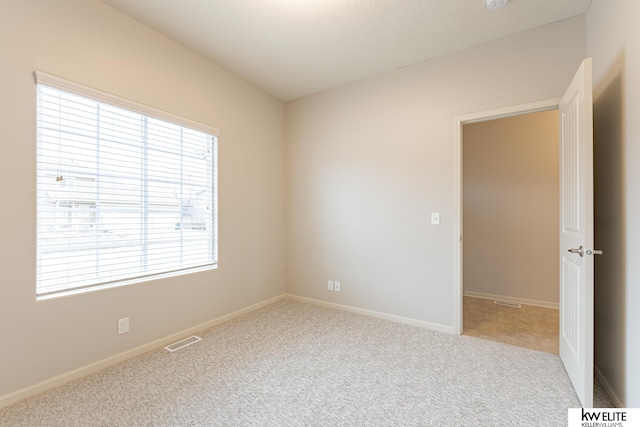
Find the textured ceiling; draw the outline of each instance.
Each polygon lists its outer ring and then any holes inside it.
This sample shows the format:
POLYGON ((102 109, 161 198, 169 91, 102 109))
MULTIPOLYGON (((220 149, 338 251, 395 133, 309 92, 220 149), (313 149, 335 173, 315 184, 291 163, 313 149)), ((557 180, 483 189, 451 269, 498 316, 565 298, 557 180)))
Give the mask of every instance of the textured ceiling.
POLYGON ((511 0, 506 7, 497 11, 487 11, 485 0, 101 0, 106 3, 225 68, 280 99, 286 101, 334 87, 508 35, 585 13, 592 0, 511 0))

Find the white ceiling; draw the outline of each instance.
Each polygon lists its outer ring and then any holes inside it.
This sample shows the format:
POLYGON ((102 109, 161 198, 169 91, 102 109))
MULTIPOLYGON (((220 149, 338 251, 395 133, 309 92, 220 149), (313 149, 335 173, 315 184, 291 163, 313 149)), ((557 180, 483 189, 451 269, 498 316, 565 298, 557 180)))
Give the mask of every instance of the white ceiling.
POLYGON ((486 0, 101 0, 234 73, 283 101, 290 100, 398 68, 515 33, 585 13, 592 0, 512 0, 502 9, 493 12, 486 9, 486 0))

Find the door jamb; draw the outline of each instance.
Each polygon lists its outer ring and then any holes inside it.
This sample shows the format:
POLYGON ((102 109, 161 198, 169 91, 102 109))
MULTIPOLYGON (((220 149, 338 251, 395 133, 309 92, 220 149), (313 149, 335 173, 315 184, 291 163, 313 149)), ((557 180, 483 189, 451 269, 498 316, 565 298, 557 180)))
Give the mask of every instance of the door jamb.
POLYGON ((454 216, 453 239, 454 254, 453 289, 453 326, 454 334, 461 335, 463 331, 463 302, 462 239, 463 234, 462 225, 462 158, 463 126, 467 124, 550 110, 558 108, 562 98, 555 98, 479 112, 471 113, 454 117, 454 130, 453 134, 454 140, 453 146, 454 200, 453 212, 454 216))

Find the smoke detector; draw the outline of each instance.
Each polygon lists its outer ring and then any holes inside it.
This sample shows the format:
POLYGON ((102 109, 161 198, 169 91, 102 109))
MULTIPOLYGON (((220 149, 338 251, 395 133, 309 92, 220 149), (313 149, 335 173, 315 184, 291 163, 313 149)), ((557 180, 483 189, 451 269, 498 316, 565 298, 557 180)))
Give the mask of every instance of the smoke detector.
POLYGON ((507 4, 508 0, 486 0, 486 4, 488 9, 494 11, 492 10, 497 10, 503 7, 507 4))

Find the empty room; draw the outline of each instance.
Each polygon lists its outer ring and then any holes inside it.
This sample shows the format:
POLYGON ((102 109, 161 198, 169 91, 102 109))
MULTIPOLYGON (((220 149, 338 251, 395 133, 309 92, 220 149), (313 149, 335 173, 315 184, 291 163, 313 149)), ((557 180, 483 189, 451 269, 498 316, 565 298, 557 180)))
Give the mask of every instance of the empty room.
MULTIPOLYGON (((569 408, 640 407, 640 262, 640 84, 640 2, 633 0, 481 0, 331 1, 293 0, 3 0, 0 4, 0 162, 3 234, 0 240, 0 426, 62 425, 567 425, 569 408), (557 169, 552 175, 557 185, 554 243, 541 266, 539 248, 517 244, 517 235, 501 236, 514 243, 509 255, 518 261, 483 265, 484 250, 499 241, 487 227, 474 246, 465 246, 465 225, 472 205, 464 200, 465 131, 486 121, 548 111, 558 118, 557 169), (515 336, 498 342, 463 333, 464 295, 477 278, 463 266, 473 248, 478 270, 524 278, 530 270, 545 278, 545 290, 529 287, 519 295, 525 301, 546 300, 558 314, 557 353, 519 346, 515 336)), ((549 210, 534 203, 522 217, 506 216, 523 230, 536 231, 536 209, 549 210)), ((486 186, 479 194, 486 215, 506 214, 486 186)), ((476 295, 501 295, 501 289, 477 289, 476 295)))

